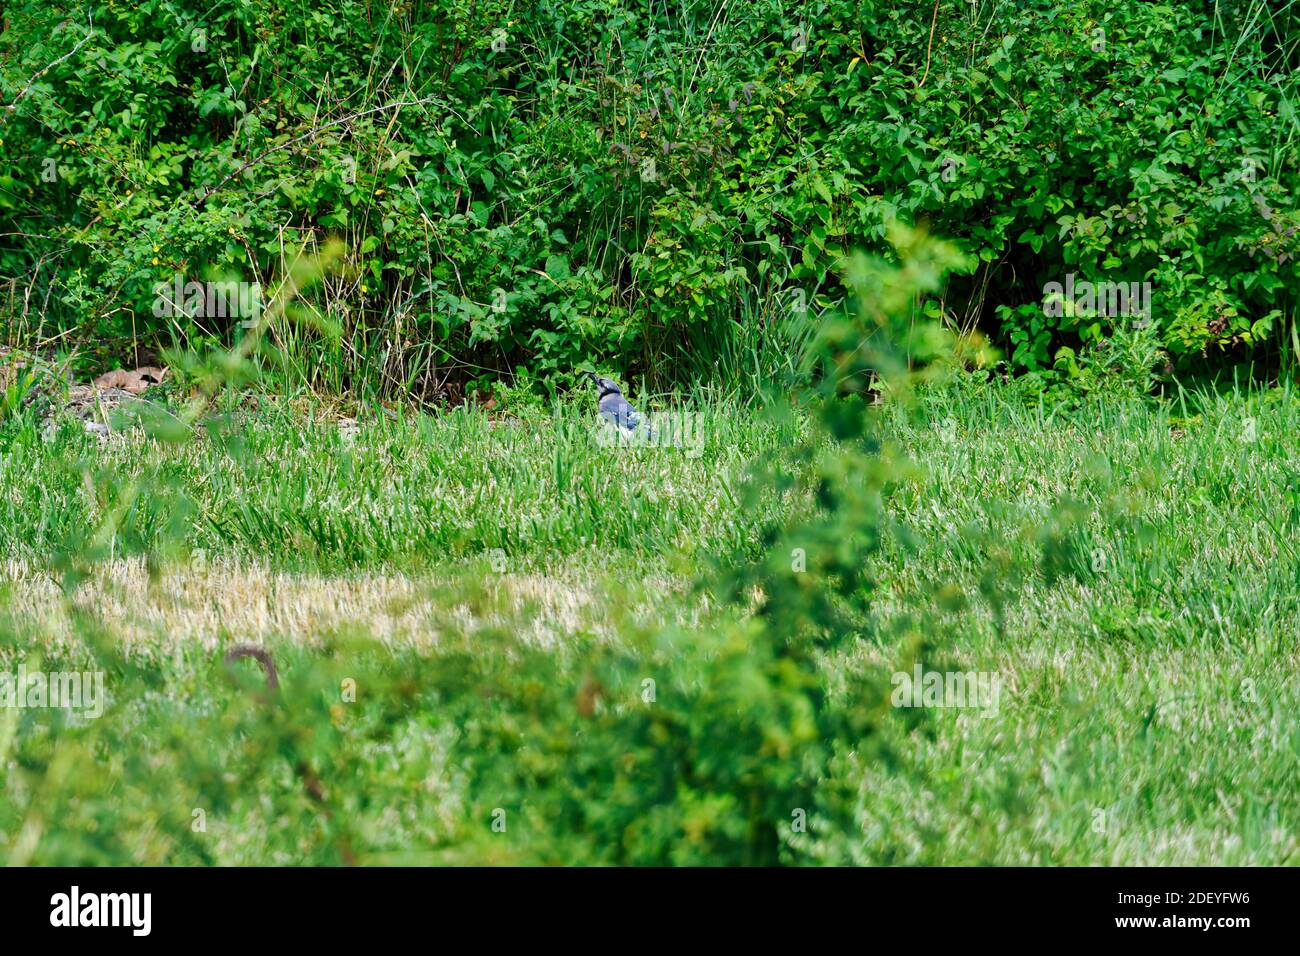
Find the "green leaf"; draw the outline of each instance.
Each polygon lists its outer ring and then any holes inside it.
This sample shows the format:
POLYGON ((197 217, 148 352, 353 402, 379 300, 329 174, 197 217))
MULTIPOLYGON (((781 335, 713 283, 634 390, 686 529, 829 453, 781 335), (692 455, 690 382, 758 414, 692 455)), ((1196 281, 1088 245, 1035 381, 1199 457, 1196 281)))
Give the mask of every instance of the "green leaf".
POLYGON ((570 267, 568 258, 564 256, 554 254, 547 257, 544 270, 549 277, 558 282, 570 277, 570 267))

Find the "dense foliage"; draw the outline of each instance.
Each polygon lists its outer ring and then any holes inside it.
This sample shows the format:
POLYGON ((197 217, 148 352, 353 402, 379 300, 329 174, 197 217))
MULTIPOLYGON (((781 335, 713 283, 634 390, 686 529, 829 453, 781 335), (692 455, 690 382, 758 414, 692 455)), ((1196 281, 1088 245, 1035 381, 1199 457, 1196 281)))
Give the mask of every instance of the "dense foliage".
POLYGON ((990 332, 1016 370, 1073 374, 1072 348, 1107 337, 1130 319, 1047 302, 1048 282, 1151 282, 1156 343, 1178 360, 1240 356, 1255 347, 1291 348, 1297 259, 1296 15, 1290 4, 896 0, 656 4, 607 0, 452 0, 384 5, 325 0, 305 8, 280 1, 21 2, 7 4, 0 53, 0 299, 14 337, 79 345, 94 365, 172 342, 239 336, 238 318, 155 314, 158 282, 242 280, 272 291, 296 252, 336 235, 346 241, 347 262, 271 340, 285 373, 313 386, 430 394, 475 376, 549 376, 591 362, 658 380, 782 380, 795 372, 791 344, 804 341, 807 314, 841 298, 840 259, 854 248, 880 249, 889 217, 926 221, 981 262, 933 306, 953 325, 990 332))

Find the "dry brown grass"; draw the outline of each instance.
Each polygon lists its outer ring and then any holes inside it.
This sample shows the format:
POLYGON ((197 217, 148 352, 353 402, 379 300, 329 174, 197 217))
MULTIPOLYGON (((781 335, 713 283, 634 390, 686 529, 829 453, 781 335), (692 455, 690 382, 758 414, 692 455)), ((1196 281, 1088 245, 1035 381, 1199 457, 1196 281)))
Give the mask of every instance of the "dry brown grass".
POLYGON ((492 573, 466 582, 466 573, 414 576, 396 573, 361 573, 339 576, 273 571, 264 566, 215 561, 202 566, 176 566, 152 582, 142 559, 107 562, 67 600, 52 574, 22 562, 0 562, 0 586, 7 595, 7 617, 36 640, 58 645, 74 639, 76 614, 88 614, 135 652, 149 655, 171 651, 179 643, 215 648, 228 641, 260 643, 281 639, 310 645, 332 636, 365 636, 391 643, 416 646, 436 642, 450 618, 458 628, 512 627, 522 640, 547 646, 575 638, 610 639, 627 617, 643 622, 661 621, 668 606, 677 620, 697 615, 664 598, 679 591, 682 583, 663 575, 642 580, 618 605, 627 609, 617 618, 609 613, 609 583, 596 573, 582 568, 562 568, 539 573, 492 573), (464 593, 464 599, 447 603, 447 593, 464 593))

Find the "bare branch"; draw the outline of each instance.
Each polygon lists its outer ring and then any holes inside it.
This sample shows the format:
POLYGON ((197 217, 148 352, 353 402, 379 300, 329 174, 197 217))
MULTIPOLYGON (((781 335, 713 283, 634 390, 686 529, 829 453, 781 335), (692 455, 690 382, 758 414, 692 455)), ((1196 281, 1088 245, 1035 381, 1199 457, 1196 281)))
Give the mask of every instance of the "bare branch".
POLYGON ((354 113, 313 128, 302 134, 285 142, 267 149, 232 172, 208 190, 196 201, 190 205, 196 206, 205 201, 232 180, 250 168, 258 164, 270 155, 304 140, 312 138, 327 129, 371 114, 409 106, 422 105, 433 100, 432 96, 420 100, 395 102, 354 113))
POLYGON ((90 41, 94 37, 95 32, 89 11, 88 12, 89 32, 69 52, 55 60, 34 75, 11 103, 4 108, 9 112, 13 112, 24 97, 45 74, 58 65, 67 60, 77 53, 81 47, 90 41))

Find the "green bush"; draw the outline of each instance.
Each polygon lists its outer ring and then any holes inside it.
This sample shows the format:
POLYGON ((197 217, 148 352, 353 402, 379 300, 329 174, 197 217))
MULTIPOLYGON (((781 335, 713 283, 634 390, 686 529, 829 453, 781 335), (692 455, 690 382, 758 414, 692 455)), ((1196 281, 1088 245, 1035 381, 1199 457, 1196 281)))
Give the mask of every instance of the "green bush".
POLYGON ((320 388, 448 394, 447 383, 509 374, 518 365, 545 379, 597 360, 662 382, 789 373, 790 312, 818 311, 844 296, 838 267, 849 248, 882 249, 887 221, 896 214, 951 237, 982 266, 944 291, 944 315, 993 334, 1016 369, 1051 370, 1059 346, 1077 348, 1112 334, 1115 316, 1047 313, 1043 287, 1072 273, 1091 281, 1150 282, 1160 343, 1179 362, 1290 343, 1297 273, 1295 15, 1265 3, 1029 2, 1004 5, 827 0, 799 9, 764 0, 722 9, 587 0, 369 5, 352 0, 323 0, 308 11, 273 0, 210 8, 193 0, 91 6, 93 29, 79 6, 30 0, 8 5, 0 49, 0 234, 0 301, 23 336, 69 330, 94 364, 171 342, 240 335, 237 319, 154 316, 156 282, 238 279, 273 289, 297 250, 338 235, 349 249, 346 267, 319 288, 299 322, 274 330, 285 375, 320 388))

